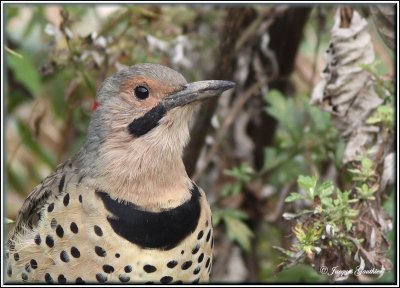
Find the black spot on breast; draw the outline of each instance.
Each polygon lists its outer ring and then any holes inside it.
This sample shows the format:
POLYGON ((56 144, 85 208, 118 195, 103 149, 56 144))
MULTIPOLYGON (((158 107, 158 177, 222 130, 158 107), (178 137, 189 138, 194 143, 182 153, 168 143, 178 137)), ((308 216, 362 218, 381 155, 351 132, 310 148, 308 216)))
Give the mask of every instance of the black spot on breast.
POLYGON ((201 278, 199 278, 195 279, 192 283, 193 284, 198 284, 200 279, 201 278))
POLYGON ((56 228, 56 233, 59 238, 62 238, 64 235, 64 231, 61 225, 58 224, 56 228))
POLYGON ((48 247, 52 248, 54 245, 54 240, 52 236, 48 235, 47 235, 46 239, 46 243, 48 247))
POLYGON ((143 248, 156 248, 166 250, 174 248, 184 239, 190 234, 194 232, 197 226, 200 214, 200 204, 199 200, 201 196, 197 186, 193 184, 191 191, 192 196, 189 200, 177 207, 172 209, 160 212, 151 212, 142 210, 134 204, 122 202, 112 199, 106 192, 96 191, 96 195, 100 196, 106 208, 112 215, 107 218, 112 228, 117 234, 131 242, 143 248))
POLYGON ((31 273, 31 267, 29 263, 28 262, 25 266, 25 271, 29 273, 30 271, 31 273))
POLYGON ((36 260, 35 259, 31 259, 30 261, 30 265, 32 269, 37 269, 38 265, 36 260))
POLYGON ((118 253, 116 253, 115 256, 116 258, 120 258, 120 254, 118 253))
POLYGON ((191 267, 192 263, 192 261, 187 261, 183 263, 181 267, 183 269, 181 270, 186 270, 191 267))
POLYGON ((200 246, 198 243, 192 250, 192 254, 194 255, 195 254, 199 251, 200 247, 200 246))
POLYGON ((181 253, 182 256, 184 254, 184 250, 182 250, 181 253))
POLYGON ((49 284, 53 283, 53 279, 49 273, 46 273, 44 279, 45 277, 45 282, 49 284))
POLYGON ((100 283, 105 283, 107 280, 107 276, 101 273, 97 273, 96 276, 97 281, 100 283))
POLYGON ((60 254, 60 259, 64 262, 69 262, 69 257, 66 251, 63 250, 60 254))
POLYGON ((76 279, 75 283, 78 284, 85 284, 85 281, 80 277, 76 278, 76 279))
POLYGON ((95 247, 95 252, 98 256, 103 257, 107 256, 106 255, 106 252, 102 247, 96 246, 95 247))
POLYGON ((208 227, 209 223, 208 219, 206 222, 206 227, 208 227))
POLYGON ((120 282, 125 283, 130 281, 130 277, 128 275, 120 274, 118 278, 119 278, 120 282))
POLYGON ((209 230, 209 231, 206 238, 206 242, 208 242, 210 239, 211 234, 211 230, 209 230))
POLYGON ((70 251, 71 251, 71 255, 75 258, 79 258, 80 256, 80 252, 77 248, 73 246, 70 251))
POLYGON ((200 272, 201 268, 199 267, 197 267, 193 272, 194 275, 196 275, 200 272))
POLYGON ((21 276, 24 281, 27 281, 28 279, 28 275, 26 273, 22 273, 21 276))
POLYGON ((50 223, 50 227, 53 229, 55 229, 57 226, 57 220, 54 218, 53 217, 50 223))
POLYGON ((166 110, 163 105, 159 104, 146 113, 141 117, 134 120, 128 125, 128 132, 135 137, 139 137, 147 133, 153 129, 154 128, 158 126, 159 122, 164 116, 166 112, 166 110))
POLYGON ((144 265, 143 270, 147 273, 152 273, 156 271, 157 270, 155 266, 149 265, 144 265))
POLYGON ((167 264, 167 267, 172 269, 173 268, 178 264, 178 262, 174 260, 171 260, 173 261, 169 261, 167 264))
POLYGON ((38 245, 42 244, 41 243, 41 238, 39 234, 37 234, 34 239, 34 242, 38 245))
POLYGON ((208 258, 206 262, 205 266, 207 269, 210 263, 210 258, 208 258))
POLYGON ((74 222, 72 222, 70 226, 70 230, 75 234, 77 234, 79 230, 77 224, 74 222))
POLYGON ((182 284, 184 283, 180 280, 176 281, 172 284, 182 284))
POLYGON ((205 232, 201 231, 198 233, 198 235, 197 239, 199 240, 203 237, 204 233, 205 232))
POLYGON ((54 203, 53 203, 49 204, 49 206, 47 208, 47 210, 49 213, 53 211, 54 209, 54 203))
POLYGON ((68 206, 70 200, 70 196, 68 192, 65 196, 64 195, 63 202, 64 206, 68 206))
POLYGON ((168 284, 172 282, 173 281, 173 277, 169 276, 165 276, 161 278, 160 281, 162 284, 168 284))
POLYGON ((201 263, 203 261, 204 257, 204 253, 201 253, 199 257, 198 258, 198 263, 201 263))
POLYGON ((80 196, 78 198, 80 203, 82 203, 82 195, 78 195, 80 196))
POLYGON ((108 274, 113 273, 114 271, 114 267, 110 265, 106 265, 108 264, 104 265, 103 266, 103 271, 108 274))
POLYGON ((124 271, 127 273, 133 272, 132 271, 132 266, 130 265, 128 265, 124 267, 124 271))
POLYGON ((62 192, 64 188, 65 180, 66 175, 64 174, 61 179, 59 183, 58 189, 59 187, 59 193, 63 193, 62 192))
POLYGON ((97 236, 103 236, 103 232, 102 230, 99 226, 95 225, 94 226, 94 231, 97 236))
POLYGON ((12 275, 12 268, 10 264, 8 264, 7 271, 8 278, 9 277, 13 276, 12 275))
POLYGON ((20 258, 18 253, 14 253, 14 259, 15 261, 19 261, 20 258))
POLYGON ((60 274, 58 277, 58 283, 61 284, 66 284, 67 280, 63 274, 60 274))

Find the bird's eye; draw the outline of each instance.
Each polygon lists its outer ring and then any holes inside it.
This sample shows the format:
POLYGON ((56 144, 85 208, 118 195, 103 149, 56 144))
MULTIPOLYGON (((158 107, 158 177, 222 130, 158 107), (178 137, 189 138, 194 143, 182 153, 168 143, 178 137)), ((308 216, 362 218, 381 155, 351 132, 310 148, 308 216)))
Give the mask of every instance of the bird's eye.
POLYGON ((138 86, 134 89, 135 95, 136 97, 143 100, 144 99, 148 98, 149 94, 149 89, 144 86, 138 86))

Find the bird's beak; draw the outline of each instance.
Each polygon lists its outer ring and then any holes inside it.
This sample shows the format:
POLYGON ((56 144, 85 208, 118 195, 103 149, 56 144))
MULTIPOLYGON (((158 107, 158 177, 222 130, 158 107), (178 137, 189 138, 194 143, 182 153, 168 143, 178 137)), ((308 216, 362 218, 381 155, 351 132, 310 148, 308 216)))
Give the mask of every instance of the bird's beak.
POLYGON ((185 105, 191 103, 195 101, 201 101, 219 95, 223 92, 229 89, 234 87, 236 84, 230 81, 216 80, 208 80, 206 81, 201 81, 190 83, 185 85, 183 89, 167 96, 161 101, 166 110, 169 110, 176 107, 185 105))

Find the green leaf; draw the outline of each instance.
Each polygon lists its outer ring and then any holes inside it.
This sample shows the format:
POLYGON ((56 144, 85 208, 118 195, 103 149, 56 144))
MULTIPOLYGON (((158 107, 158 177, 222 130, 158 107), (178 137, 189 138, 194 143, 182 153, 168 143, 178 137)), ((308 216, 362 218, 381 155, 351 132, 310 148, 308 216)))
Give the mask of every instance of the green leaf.
POLYGON ((222 218, 221 210, 215 210, 214 212, 213 210, 212 217, 212 223, 215 228, 220 222, 221 222, 222 218))
POLYGON ((322 198, 330 196, 333 192, 334 190, 334 186, 332 181, 324 181, 322 184, 317 187, 316 191, 316 195, 319 195, 322 201, 322 198))
POLYGON ((6 222, 5 220, 6 224, 14 223, 15 221, 11 219, 7 218, 5 218, 6 222))
POLYGON ((288 157, 287 153, 279 153, 278 149, 274 147, 266 147, 264 150, 264 165, 263 170, 267 171, 278 166, 282 164, 283 162, 288 161, 288 157))
POLYGON ((37 67, 36 67, 31 58, 30 58, 25 54, 18 51, 18 53, 24 57, 22 58, 12 55, 7 55, 6 60, 9 67, 14 73, 15 77, 22 85, 26 87, 33 96, 37 96, 39 91, 41 87, 41 83, 37 67))
POLYGON ((234 183, 232 184, 228 184, 224 185, 221 191, 221 195, 224 197, 234 196, 240 194, 242 190, 242 185, 239 183, 234 183))
POLYGON ((346 146, 344 142, 345 141, 338 141, 336 147, 336 149, 334 155, 335 164, 338 169, 340 169, 341 166, 343 161, 343 158, 346 146))
POLYGON ((361 170, 364 175, 368 175, 370 174, 372 170, 373 162, 367 157, 363 157, 361 161, 361 170))
POLYGON ((13 18, 19 15, 20 14, 20 10, 22 10, 17 6, 8 6, 6 10, 5 8, 4 10, 6 13, 6 18, 8 22, 13 18))
POLYGON ((321 202, 325 210, 326 207, 327 208, 331 208, 333 205, 333 199, 329 197, 323 197, 325 198, 321 198, 321 202))
POLYGON ((305 106, 308 107, 308 114, 310 117, 312 126, 316 128, 314 129, 317 131, 324 132, 332 127, 330 114, 324 111, 319 108, 311 106, 305 106))
POLYGON ((297 182, 298 182, 299 187, 303 189, 307 192, 308 196, 310 199, 314 199, 315 193, 315 189, 317 182, 317 177, 313 176, 314 177, 300 175, 297 182))
POLYGON ((265 101, 269 104, 269 107, 266 107, 266 112, 273 117, 281 123, 287 123, 286 106, 286 100, 281 92, 277 90, 272 90, 264 97, 265 101))
POLYGON ((382 105, 377 108, 377 109, 373 114, 372 116, 367 119, 366 123, 369 124, 383 123, 388 129, 392 129, 393 128, 394 118, 394 110, 392 106, 386 105, 382 105))
POLYGON ((232 186, 231 194, 229 195, 234 196, 240 194, 242 191, 242 185, 240 183, 236 183, 233 185, 232 186))
POLYGON ((241 210, 232 208, 226 208, 222 209, 214 208, 213 211, 213 224, 214 226, 218 225, 220 221, 226 217, 241 219, 243 220, 248 219, 248 217, 247 213, 241 210))
POLYGON ((251 176, 254 172, 252 168, 245 163, 242 163, 240 166, 232 168, 231 170, 226 170, 225 169, 224 174, 230 176, 243 183, 249 182, 251 180, 251 176))
POLYGON ((249 252, 251 247, 251 239, 254 235, 247 225, 237 218, 225 217, 224 220, 226 226, 228 237, 231 241, 236 241, 245 251, 249 252))
POLYGON ((305 196, 301 194, 296 192, 292 192, 287 198, 286 196, 285 202, 294 202, 294 201, 306 199, 306 197, 305 196))
POLYGON ((353 224, 351 220, 349 218, 345 218, 344 220, 346 229, 346 231, 350 231, 353 224))
POLYGON ((232 208, 227 208, 223 210, 224 214, 223 212, 224 217, 230 217, 244 220, 247 219, 248 219, 248 217, 247 213, 241 210, 232 208))

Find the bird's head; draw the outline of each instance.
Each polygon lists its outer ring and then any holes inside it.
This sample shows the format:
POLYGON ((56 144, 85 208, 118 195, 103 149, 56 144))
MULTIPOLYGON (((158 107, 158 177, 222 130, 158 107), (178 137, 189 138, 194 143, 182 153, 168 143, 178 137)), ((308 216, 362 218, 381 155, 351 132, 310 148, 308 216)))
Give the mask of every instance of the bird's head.
POLYGON ((96 99, 97 107, 91 119, 86 143, 79 156, 81 168, 85 175, 102 176, 113 171, 113 177, 118 177, 125 183, 118 183, 121 185, 138 181, 146 178, 153 183, 156 178, 174 177, 174 173, 182 173, 183 164, 181 158, 183 149, 189 138, 188 124, 196 103, 200 102, 205 99, 220 95, 224 91, 236 85, 231 81, 213 80, 188 83, 181 74, 165 66, 154 64, 139 64, 121 70, 105 80, 98 91, 96 99))

